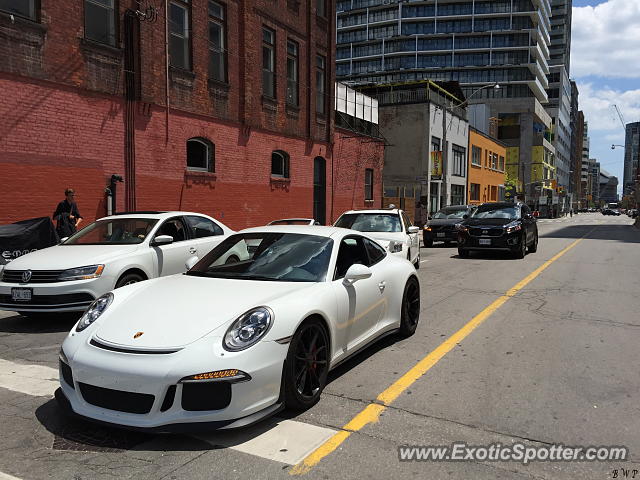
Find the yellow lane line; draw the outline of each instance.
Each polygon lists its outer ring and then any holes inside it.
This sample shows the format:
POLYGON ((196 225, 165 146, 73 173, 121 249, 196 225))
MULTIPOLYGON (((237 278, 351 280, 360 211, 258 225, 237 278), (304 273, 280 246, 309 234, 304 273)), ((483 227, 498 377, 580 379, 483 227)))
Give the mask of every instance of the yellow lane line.
POLYGON ((591 233, 593 229, 581 238, 574 241, 519 282, 487 307, 425 357, 378 396, 375 403, 370 404, 359 413, 339 431, 302 461, 290 469, 290 475, 302 475, 307 473, 325 457, 337 449, 352 433, 360 430, 369 423, 374 423, 378 421, 381 413, 403 392, 421 377, 459 343, 464 339, 513 296, 538 276, 553 263, 573 248, 591 233))

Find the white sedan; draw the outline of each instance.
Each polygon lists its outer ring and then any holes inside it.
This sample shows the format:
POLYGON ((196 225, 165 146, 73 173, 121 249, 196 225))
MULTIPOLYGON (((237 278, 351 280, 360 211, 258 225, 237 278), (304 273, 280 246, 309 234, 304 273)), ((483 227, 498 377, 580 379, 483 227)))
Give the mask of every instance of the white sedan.
POLYGON ((405 260, 389 254, 372 239, 350 230, 318 226, 269 226, 248 229, 229 237, 184 274, 134 284, 106 294, 95 301, 65 339, 60 352, 60 387, 55 394, 59 404, 69 413, 95 421, 137 429, 164 432, 198 428, 234 428, 248 425, 285 408, 306 409, 318 401, 331 369, 379 337, 398 331, 406 337, 416 330, 420 312, 420 289, 415 269, 405 260), (248 243, 256 245, 248 259, 229 265, 224 260, 230 251, 248 243))
POLYGON ((383 210, 362 210, 348 211, 342 214, 334 224, 334 226, 365 232, 374 238, 392 253, 398 256, 408 259, 417 270, 420 266, 420 228, 413 225, 406 213, 402 210, 396 208, 383 210))
MULTIPOLYGON (((110 216, 98 220, 63 241, 59 245, 33 252, 18 258, 6 266, 0 278, 0 310, 18 311, 26 315, 44 312, 58 312, 83 311, 97 298, 115 288, 152 278, 180 273, 186 270, 185 263, 190 257, 203 256, 234 231, 209 216, 187 212, 138 212, 110 216)), ((247 257, 247 250, 231 252, 227 260, 236 261, 247 257)))

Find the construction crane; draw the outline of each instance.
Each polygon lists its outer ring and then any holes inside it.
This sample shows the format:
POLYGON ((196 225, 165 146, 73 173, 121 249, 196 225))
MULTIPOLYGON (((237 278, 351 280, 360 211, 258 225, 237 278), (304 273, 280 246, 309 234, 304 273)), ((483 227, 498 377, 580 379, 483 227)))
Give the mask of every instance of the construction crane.
POLYGON ((615 109, 622 124, 623 130, 627 131, 626 130, 626 123, 622 114, 616 104, 612 105, 615 109))

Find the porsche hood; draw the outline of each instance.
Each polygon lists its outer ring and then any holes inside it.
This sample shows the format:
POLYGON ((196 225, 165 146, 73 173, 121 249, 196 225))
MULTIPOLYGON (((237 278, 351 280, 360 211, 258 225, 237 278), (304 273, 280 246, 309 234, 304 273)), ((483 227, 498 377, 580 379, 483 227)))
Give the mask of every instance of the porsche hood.
POLYGON ((223 325, 227 325, 245 312, 257 306, 268 305, 275 299, 311 288, 317 284, 302 282, 278 282, 208 278, 182 275, 174 275, 140 283, 127 292, 128 287, 114 292, 116 299, 99 321, 92 338, 110 346, 144 350, 163 350, 182 347, 195 341, 223 325), (127 296, 118 301, 119 294, 127 296))

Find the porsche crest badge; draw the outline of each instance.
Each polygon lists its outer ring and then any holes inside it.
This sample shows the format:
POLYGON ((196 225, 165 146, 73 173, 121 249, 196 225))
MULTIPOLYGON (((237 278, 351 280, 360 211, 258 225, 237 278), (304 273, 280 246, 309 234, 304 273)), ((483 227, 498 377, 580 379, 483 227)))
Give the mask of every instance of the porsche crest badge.
POLYGON ((135 339, 136 339, 143 335, 145 333, 143 332, 138 332, 132 337, 135 339))

